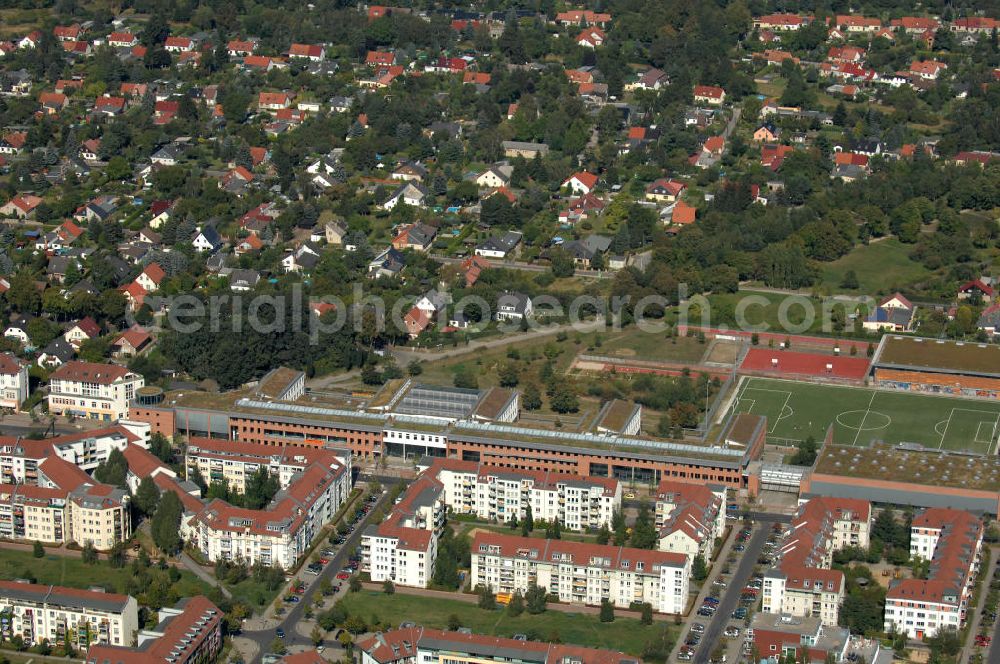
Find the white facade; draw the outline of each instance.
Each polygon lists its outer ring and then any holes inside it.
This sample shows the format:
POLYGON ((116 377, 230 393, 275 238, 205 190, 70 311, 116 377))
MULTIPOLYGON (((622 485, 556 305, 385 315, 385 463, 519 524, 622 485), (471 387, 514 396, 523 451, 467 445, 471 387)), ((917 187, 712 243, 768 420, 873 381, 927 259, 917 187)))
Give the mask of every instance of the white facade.
POLYGON ((112 365, 98 365, 80 362, 70 362, 61 366, 50 376, 48 403, 50 413, 58 415, 62 414, 106 421, 113 421, 125 418, 128 413, 128 407, 138 389, 144 386, 144 377, 112 365))
POLYGON ((19 410, 22 403, 27 400, 29 393, 29 385, 28 366, 20 362, 11 355, 4 354, 9 360, 1 362, 5 366, 0 375, 0 408, 19 410))
POLYGON ((488 586, 497 593, 525 593, 534 584, 559 597, 559 601, 568 603, 598 605, 605 599, 617 607, 627 608, 636 603, 649 602, 655 611, 663 613, 681 613, 685 610, 688 597, 691 560, 678 554, 619 547, 502 535, 491 533, 479 533, 472 544, 472 586, 488 586))
POLYGON ((135 599, 128 596, 45 585, 0 581, 0 612, 9 613, 9 622, 4 623, 0 629, 5 640, 19 634, 27 645, 35 645, 46 639, 53 644, 63 644, 67 632, 72 645, 86 649, 92 642, 121 646, 132 646, 138 628, 138 607, 135 599))
POLYGON ((509 523, 515 516, 519 520, 525 518, 530 504, 533 519, 548 522, 558 521, 566 529, 578 531, 610 525, 614 513, 621 509, 622 490, 619 481, 611 479, 579 477, 556 473, 521 471, 496 468, 452 460, 439 460, 430 471, 444 487, 443 495, 448 508, 456 513, 473 514, 483 519, 509 523))

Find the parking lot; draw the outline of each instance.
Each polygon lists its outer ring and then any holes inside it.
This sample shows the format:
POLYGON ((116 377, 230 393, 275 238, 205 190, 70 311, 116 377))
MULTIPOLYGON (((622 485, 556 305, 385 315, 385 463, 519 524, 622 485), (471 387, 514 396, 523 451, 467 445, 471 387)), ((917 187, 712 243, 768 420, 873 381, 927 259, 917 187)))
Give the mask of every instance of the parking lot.
POLYGON ((723 548, 682 631, 682 640, 675 652, 674 661, 700 664, 710 662, 736 662, 750 650, 748 645, 745 649, 746 630, 759 603, 763 573, 778 542, 778 534, 771 523, 756 524, 748 521, 733 521, 734 532, 723 548))

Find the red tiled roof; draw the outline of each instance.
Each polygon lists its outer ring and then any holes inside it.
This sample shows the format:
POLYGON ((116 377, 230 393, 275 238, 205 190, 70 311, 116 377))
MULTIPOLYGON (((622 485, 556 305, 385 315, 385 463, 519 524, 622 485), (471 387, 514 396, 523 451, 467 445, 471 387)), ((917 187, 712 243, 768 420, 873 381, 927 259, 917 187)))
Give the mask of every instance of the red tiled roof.
POLYGON ((126 368, 110 364, 86 362, 74 360, 60 366, 50 375, 50 379, 80 382, 87 382, 103 384, 111 384, 118 380, 125 378, 130 372, 126 368))

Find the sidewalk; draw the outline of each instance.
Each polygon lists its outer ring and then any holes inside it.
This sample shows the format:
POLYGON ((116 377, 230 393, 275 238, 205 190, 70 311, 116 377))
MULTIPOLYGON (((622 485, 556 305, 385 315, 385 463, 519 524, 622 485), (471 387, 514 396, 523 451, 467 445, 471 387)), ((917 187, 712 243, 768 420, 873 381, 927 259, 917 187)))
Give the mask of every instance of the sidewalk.
POLYGON ((222 594, 227 598, 232 599, 231 592, 210 573, 189 556, 186 552, 182 551, 178 557, 180 562, 183 566, 209 585, 219 588, 222 594))
MULTIPOLYGON (((972 620, 969 624, 967 632, 967 637, 958 658, 958 664, 968 664, 970 658, 976 650, 974 639, 979 632, 984 604, 990 589, 990 584, 993 578, 993 570, 997 568, 998 560, 1000 560, 1000 546, 993 546, 988 549, 990 556, 989 567, 982 567, 982 580, 977 605, 973 607, 972 620)), ((986 661, 995 661, 987 659, 986 661)))

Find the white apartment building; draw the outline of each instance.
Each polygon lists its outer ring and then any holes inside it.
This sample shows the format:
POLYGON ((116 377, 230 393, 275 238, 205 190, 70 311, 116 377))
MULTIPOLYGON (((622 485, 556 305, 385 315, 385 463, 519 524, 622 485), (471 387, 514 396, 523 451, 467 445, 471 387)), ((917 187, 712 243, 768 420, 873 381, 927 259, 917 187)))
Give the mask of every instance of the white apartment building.
POLYGON ((350 489, 350 474, 343 465, 334 470, 315 462, 297 476, 286 489, 281 490, 267 507, 261 510, 238 508, 218 499, 214 500, 182 527, 182 536, 195 547, 209 560, 243 560, 249 565, 259 563, 291 569, 343 503, 350 489))
POLYGON ((909 638, 920 639, 936 635, 941 629, 952 628, 958 630, 964 625, 973 584, 980 564, 983 534, 983 526, 979 519, 965 511, 942 508, 931 508, 912 520, 911 527, 911 555, 931 561, 928 579, 905 579, 892 582, 886 597, 884 628, 887 632, 905 633, 909 638))
POLYGON ((117 365, 74 361, 70 361, 56 369, 50 376, 48 403, 50 414, 67 415, 110 422, 127 418, 129 404, 135 396, 137 390, 144 386, 144 377, 117 365))
POLYGON ((30 647, 46 639, 51 643, 63 643, 67 636, 75 647, 86 649, 92 644, 104 644, 128 647, 133 644, 138 627, 138 606, 136 600, 130 596, 62 587, 6 581, 0 581, 0 613, 7 615, 7 620, 0 624, 0 633, 5 641, 19 634, 30 647))
POLYGON ((473 514, 480 518, 504 523, 525 518, 530 505, 533 520, 549 522, 559 521, 565 529, 578 531, 599 528, 606 524, 610 527, 613 514, 621 509, 622 491, 619 481, 612 478, 585 477, 551 472, 507 469, 454 459, 436 459, 426 473, 442 484, 445 504, 454 513, 473 514))
POLYGON ((10 409, 15 411, 19 410, 22 403, 28 398, 29 386, 28 365, 23 363, 10 353, 0 353, 0 408, 10 409))
POLYGON ((598 605, 607 598, 615 607, 626 608, 635 603, 649 602, 655 611, 663 613, 683 613, 688 597, 691 559, 682 554, 558 540, 545 540, 493 533, 479 532, 472 543, 472 587, 483 585, 502 593, 526 592, 534 584, 567 603, 598 605))
POLYGON ((296 476, 312 463, 321 463, 333 468, 344 466, 348 475, 351 471, 351 455, 348 449, 312 448, 292 446, 278 447, 271 445, 205 438, 192 438, 187 446, 185 464, 187 478, 191 479, 196 469, 207 483, 225 482, 231 490, 241 494, 245 492, 246 480, 261 469, 266 469, 278 478, 281 488, 287 488, 296 476))
POLYGON ((440 482, 425 473, 413 482, 397 503, 390 514, 381 524, 369 526, 361 537, 362 567, 375 582, 390 580, 395 584, 418 587, 426 587, 431 579, 437 552, 437 541, 445 522, 446 506, 442 499, 443 489, 440 482))
POLYGON ((762 605, 765 612, 786 614, 799 617, 818 617, 825 626, 838 625, 839 609, 845 597, 844 576, 840 571, 830 570, 833 552, 846 546, 868 547, 872 515, 870 502, 864 500, 822 497, 809 500, 799 506, 777 554, 778 564, 765 573, 762 590, 762 605))
POLYGON ((716 538, 721 537, 725 528, 726 487, 721 485, 703 485, 667 480, 663 480, 657 488, 655 508, 655 522, 658 534, 658 550, 681 553, 691 558, 701 554, 706 563, 710 562, 716 538))
POLYGON ((91 485, 85 484, 70 492, 68 499, 68 540, 83 546, 90 542, 97 550, 108 551, 116 544, 127 540, 131 533, 131 527, 129 503, 130 497, 125 491, 114 486, 102 484, 91 485))

